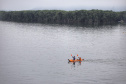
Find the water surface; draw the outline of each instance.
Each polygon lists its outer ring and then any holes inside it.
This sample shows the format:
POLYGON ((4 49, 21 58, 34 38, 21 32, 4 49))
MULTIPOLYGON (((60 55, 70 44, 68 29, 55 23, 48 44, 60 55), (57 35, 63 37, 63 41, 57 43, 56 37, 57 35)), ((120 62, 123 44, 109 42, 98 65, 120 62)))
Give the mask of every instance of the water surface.
POLYGON ((6 22, 0 21, 0 84, 51 84, 49 83, 58 84, 113 84, 125 84, 126 82, 126 30, 126 26, 118 24, 113 26, 109 25, 105 25, 97 27, 84 27, 52 24, 53 25, 41 24, 24 23, 6 22), (68 59, 72 59, 71 54, 76 56, 77 59, 77 54, 82 58, 86 60, 82 62, 81 63, 77 62, 75 64, 73 63, 68 63, 68 59))

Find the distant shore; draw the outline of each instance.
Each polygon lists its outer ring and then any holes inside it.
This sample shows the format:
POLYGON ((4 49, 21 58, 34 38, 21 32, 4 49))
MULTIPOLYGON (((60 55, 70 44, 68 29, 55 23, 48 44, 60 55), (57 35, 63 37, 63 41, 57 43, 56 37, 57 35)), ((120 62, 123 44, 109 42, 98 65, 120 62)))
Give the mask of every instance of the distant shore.
POLYGON ((38 23, 52 23, 61 24, 59 23, 68 24, 75 24, 73 23, 77 24, 81 23, 82 24, 111 24, 121 22, 121 23, 126 22, 126 11, 116 12, 108 10, 104 11, 106 10, 78 10, 72 11, 56 10, 30 10, 26 11, 0 11, 0 20, 5 21, 10 21, 21 22, 38 23))

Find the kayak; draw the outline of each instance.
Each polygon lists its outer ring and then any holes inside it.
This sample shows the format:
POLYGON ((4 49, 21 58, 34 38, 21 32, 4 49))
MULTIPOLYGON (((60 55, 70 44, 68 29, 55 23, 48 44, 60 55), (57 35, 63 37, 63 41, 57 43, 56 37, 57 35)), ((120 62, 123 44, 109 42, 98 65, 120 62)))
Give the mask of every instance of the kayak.
POLYGON ((68 59, 69 62, 73 62, 82 61, 85 59, 78 59, 72 60, 74 59, 68 59))

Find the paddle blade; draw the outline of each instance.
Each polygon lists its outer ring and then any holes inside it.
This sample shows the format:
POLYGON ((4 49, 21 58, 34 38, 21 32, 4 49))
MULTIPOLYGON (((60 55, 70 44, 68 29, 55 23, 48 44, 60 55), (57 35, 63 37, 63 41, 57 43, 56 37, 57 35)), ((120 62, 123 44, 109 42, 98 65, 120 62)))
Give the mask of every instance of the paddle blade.
POLYGON ((72 54, 71 55, 72 57, 72 54))
POLYGON ((77 55, 78 57, 78 54, 77 55))

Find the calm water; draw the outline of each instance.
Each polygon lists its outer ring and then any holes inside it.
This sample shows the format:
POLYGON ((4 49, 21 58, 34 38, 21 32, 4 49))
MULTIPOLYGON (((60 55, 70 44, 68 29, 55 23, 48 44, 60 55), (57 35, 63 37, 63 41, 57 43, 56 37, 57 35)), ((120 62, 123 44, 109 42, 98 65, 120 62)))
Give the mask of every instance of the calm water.
POLYGON ((109 26, 89 27, 80 27, 61 25, 51 25, 23 23, 8 22, 4 22, 0 21, 0 84, 126 84, 126 26, 122 25, 109 26), (72 59, 71 54, 76 56, 77 59, 77 54, 81 57, 85 59, 86 60, 80 63, 76 62, 75 64, 71 63, 68 63, 68 59, 72 59))

